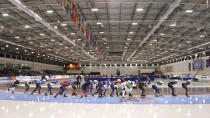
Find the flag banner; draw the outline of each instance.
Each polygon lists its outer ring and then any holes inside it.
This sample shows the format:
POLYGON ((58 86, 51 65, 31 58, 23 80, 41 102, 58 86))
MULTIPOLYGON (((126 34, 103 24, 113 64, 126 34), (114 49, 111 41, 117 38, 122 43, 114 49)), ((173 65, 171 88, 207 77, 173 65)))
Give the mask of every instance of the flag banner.
POLYGON ((189 63, 189 67, 188 65, 189 68, 189 71, 191 71, 191 63, 189 63))
POLYGON ((206 62, 206 68, 210 67, 210 59, 207 59, 206 62))
POLYGON ((165 66, 165 70, 164 68, 165 72, 174 72, 174 66, 167 66, 166 68, 165 66))
POLYGON ((194 60, 193 63, 193 70, 201 70, 203 68, 203 64, 201 63, 203 63, 202 59, 198 59, 200 60, 194 60))
MULTIPOLYGON (((75 25, 79 30, 80 31, 83 33, 85 38, 89 41, 91 46, 94 48, 96 48, 96 42, 93 36, 91 31, 93 30, 90 29, 90 25, 88 28, 87 25, 84 19, 79 12, 79 9, 77 8, 75 2, 74 4, 74 0, 60 0, 60 4, 64 9, 66 11, 66 15, 71 18, 71 19, 75 24, 75 25)), ((99 53, 100 55, 100 52, 99 53)))
POLYGON ((74 3, 72 3, 72 21, 75 22, 76 22, 76 11, 74 3))

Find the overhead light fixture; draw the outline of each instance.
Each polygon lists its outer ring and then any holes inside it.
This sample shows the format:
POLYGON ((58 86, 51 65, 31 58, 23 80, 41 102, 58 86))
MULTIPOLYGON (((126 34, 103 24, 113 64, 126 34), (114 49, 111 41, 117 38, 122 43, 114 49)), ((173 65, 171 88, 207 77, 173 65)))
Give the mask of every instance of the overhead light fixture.
POLYGON ((130 43, 125 43, 127 45, 130 43))
POLYGON ((172 24, 170 24, 171 27, 175 27, 176 25, 176 23, 172 24))
POLYGON ((129 34, 134 34, 134 32, 129 32, 129 34))
POLYGON ((19 48, 16 48, 16 50, 19 50, 19 48))
POLYGON ((102 25, 102 23, 100 22, 95 23, 98 25, 102 25))
POLYGON ((103 43, 106 45, 108 43, 103 43))
POLYGON ((29 42, 31 44, 34 42, 29 42))
POLYGON ((60 25, 64 27, 65 26, 67 26, 67 24, 63 23, 60 25))
POLYGON ((206 36, 204 35, 200 35, 201 38, 204 38, 206 36))
POLYGON ((132 39, 128 38, 126 39, 129 41, 132 39))
POLYGON ((44 36, 46 34, 41 33, 40 36, 44 36))
POLYGON ((108 38, 102 38, 102 40, 106 40, 108 38))
POLYGON ((75 35, 77 33, 71 33, 71 35, 75 35))
POLYGON ((80 41, 82 39, 77 39, 80 41))
POLYGON ((10 15, 6 13, 2 13, 3 18, 4 17, 8 17, 10 15))
POLYGON ((55 11, 51 10, 47 10, 48 15, 49 14, 51 14, 55 11))
POLYGON ((125 47, 123 48, 127 48, 129 47, 125 47))
POLYGON ((9 45, 6 45, 6 47, 9 47, 9 45))
POLYGON ((67 30, 69 28, 66 27, 65 29, 67 30))
POLYGON ((98 8, 92 8, 91 11, 94 12, 98 11, 98 8))
POLYGON ((33 54, 35 52, 30 52, 33 54))
POLYGON ((152 41, 156 42, 158 40, 155 39, 152 41))
POLYGON ((132 25, 138 25, 138 23, 137 22, 133 22, 132 25))
POLYGON ((187 10, 184 12, 188 13, 192 13, 194 11, 192 10, 187 10))
POLYGON ((141 12, 145 9, 141 8, 137 8, 136 10, 137 12, 141 12))
POLYGON ((17 36, 14 38, 18 39, 21 38, 17 36))
POLYGON ((58 45, 62 45, 64 44, 60 44, 58 45))
POLYGON ((52 40, 52 42, 56 40, 52 39, 51 42, 52 40))
POLYGON ((28 28, 30 28, 30 26, 28 25, 23 26, 27 29, 28 28))
POLYGON ((108 48, 110 47, 105 47, 108 48))
POLYGON ((104 34, 104 32, 100 32, 100 34, 104 34))
POLYGON ((39 47, 43 47, 45 46, 41 46, 39 47))
POLYGON ((56 29, 59 27, 55 26, 53 27, 56 29))
POLYGON ((65 49, 68 49, 68 47, 65 47, 65 49))
POLYGON ((173 50, 175 49, 170 49, 173 50))
POLYGON ((163 36, 166 34, 162 33, 159 35, 163 36))

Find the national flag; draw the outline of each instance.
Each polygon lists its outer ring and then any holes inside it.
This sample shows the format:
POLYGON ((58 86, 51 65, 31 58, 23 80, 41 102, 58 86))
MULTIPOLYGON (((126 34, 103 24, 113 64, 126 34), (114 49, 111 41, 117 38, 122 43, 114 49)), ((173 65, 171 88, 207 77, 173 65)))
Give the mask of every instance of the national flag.
POLYGON ((79 13, 77 8, 75 14, 76 12, 76 27, 80 27, 78 25, 79 20, 78 22, 79 18, 79 13))
POLYGON ((81 26, 81 30, 84 35, 85 33, 84 21, 82 17, 81 26))
POLYGON ((72 1, 72 21, 75 22, 76 22, 76 9, 74 3, 72 1))

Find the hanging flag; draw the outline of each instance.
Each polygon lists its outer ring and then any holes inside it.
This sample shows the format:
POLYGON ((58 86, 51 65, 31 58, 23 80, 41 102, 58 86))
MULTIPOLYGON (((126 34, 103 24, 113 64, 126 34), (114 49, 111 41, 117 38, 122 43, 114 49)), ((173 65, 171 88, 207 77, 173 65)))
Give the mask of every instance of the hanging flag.
POLYGON ((80 27, 78 25, 79 20, 78 22, 79 18, 79 14, 77 9, 75 9, 76 17, 76 27, 80 27))
POLYGON ((66 15, 68 16, 69 14, 69 7, 70 7, 68 3, 70 2, 68 1, 65 2, 66 15))
POLYGON ((74 3, 72 1, 72 21, 75 22, 76 22, 76 11, 74 3))
POLYGON ((81 26, 81 30, 83 34, 85 34, 84 23, 84 21, 82 17, 81 26))
POLYGON ((87 29, 86 32, 86 38, 88 41, 89 35, 89 29, 87 29))

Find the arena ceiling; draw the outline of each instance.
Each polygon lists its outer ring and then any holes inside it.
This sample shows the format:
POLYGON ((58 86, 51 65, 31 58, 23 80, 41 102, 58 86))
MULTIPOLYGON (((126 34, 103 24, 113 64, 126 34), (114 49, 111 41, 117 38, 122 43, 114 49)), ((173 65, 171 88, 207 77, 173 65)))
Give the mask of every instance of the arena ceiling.
POLYGON ((98 47, 100 48, 105 55, 105 59, 102 59, 94 49, 89 45, 89 41, 84 39, 82 34, 67 15, 65 11, 62 7, 59 0, 0 0, 0 39, 1 51, 10 54, 30 57, 41 60, 56 61, 63 63, 75 62, 88 63, 161 63, 167 60, 174 59, 201 52, 206 51, 210 49, 210 9, 208 5, 208 0, 75 0, 76 5, 85 21, 90 25, 98 47), (19 8, 14 3, 20 1, 27 9, 31 10, 52 27, 60 34, 57 34, 38 21, 35 18, 19 8), (121 55, 110 55, 115 53, 120 54, 121 55))

